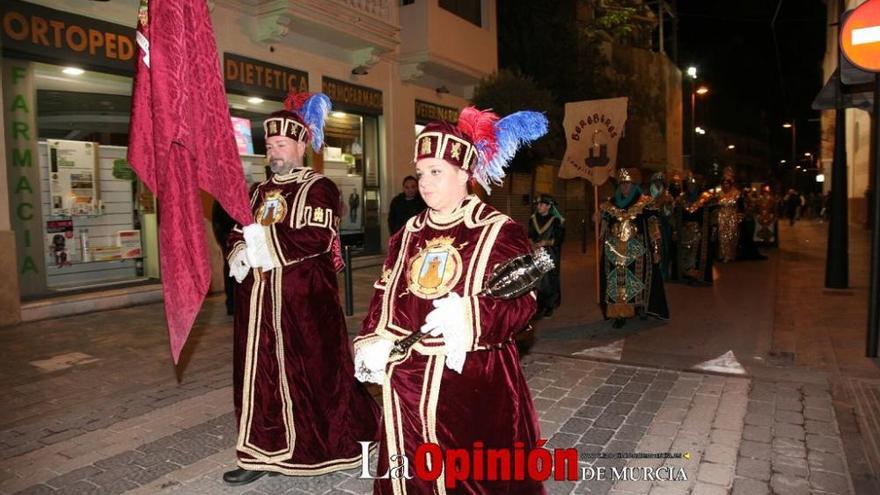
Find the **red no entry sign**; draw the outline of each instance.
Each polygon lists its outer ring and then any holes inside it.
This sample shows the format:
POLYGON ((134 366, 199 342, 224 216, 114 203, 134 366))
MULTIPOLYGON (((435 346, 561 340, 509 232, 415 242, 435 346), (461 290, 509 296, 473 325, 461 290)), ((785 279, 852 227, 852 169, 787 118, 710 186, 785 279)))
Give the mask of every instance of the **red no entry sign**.
POLYGON ((840 46, 848 60, 861 69, 872 72, 880 72, 880 0, 868 0, 853 11, 844 22, 840 32, 840 46))

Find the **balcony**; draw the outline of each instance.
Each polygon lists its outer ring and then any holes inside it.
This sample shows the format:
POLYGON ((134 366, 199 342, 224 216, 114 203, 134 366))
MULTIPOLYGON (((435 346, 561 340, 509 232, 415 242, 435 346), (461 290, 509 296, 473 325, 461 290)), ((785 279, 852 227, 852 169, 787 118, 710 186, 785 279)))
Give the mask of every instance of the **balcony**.
POLYGON ((280 42, 289 32, 328 43, 349 51, 367 54, 367 58, 395 50, 400 43, 400 28, 398 22, 398 2, 393 0, 215 0, 216 4, 241 12, 251 19, 251 37, 256 41, 265 43, 280 42))
POLYGON ((401 41, 400 63, 402 76, 405 80, 433 83, 438 82, 461 86, 471 86, 497 69, 497 50, 495 0, 483 0, 479 26, 441 7, 439 0, 418 0, 400 7, 401 41))

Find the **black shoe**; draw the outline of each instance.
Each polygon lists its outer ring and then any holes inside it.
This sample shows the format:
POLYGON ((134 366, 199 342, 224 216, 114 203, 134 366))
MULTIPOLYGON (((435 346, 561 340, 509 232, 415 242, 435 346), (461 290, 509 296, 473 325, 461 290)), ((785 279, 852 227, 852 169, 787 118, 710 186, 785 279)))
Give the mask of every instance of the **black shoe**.
POLYGON ((547 309, 544 313, 544 318, 552 318, 552 317, 554 313, 554 308, 549 308, 551 309, 547 309))
POLYGON ((624 318, 615 318, 615 319, 612 326, 616 329, 620 329, 621 328, 625 325, 626 321, 624 318))
POLYGON ((234 470, 225 472, 223 475, 223 481, 227 484, 233 486, 239 486, 249 484, 270 473, 266 471, 247 470, 245 469, 239 468, 234 470))

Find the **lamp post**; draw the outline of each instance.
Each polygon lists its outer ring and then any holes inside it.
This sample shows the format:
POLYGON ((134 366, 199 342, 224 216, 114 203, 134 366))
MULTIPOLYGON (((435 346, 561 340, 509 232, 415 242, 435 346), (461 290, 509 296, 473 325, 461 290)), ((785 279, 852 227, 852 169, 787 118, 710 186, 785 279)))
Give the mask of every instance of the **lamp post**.
POLYGON ((697 76, 696 67, 690 66, 687 71, 687 75, 691 78, 691 125, 689 131, 690 131, 691 151, 691 164, 690 169, 694 171, 696 164, 696 150, 695 137, 698 132, 695 117, 695 110, 696 96, 698 95, 702 96, 708 93, 709 89, 703 85, 696 87, 696 80, 697 76))
POLYGON ((690 169, 693 170, 695 162, 694 156, 695 154, 695 130, 696 126, 695 121, 695 90, 694 86, 697 75, 697 68, 693 66, 689 66, 686 72, 687 76, 691 78, 690 87, 691 85, 690 120, 690 125, 687 127, 690 135, 690 169))
POLYGON ((797 161, 796 156, 796 121, 793 119, 791 123, 784 123, 783 128, 791 129, 791 135, 792 133, 791 142, 791 150, 792 166, 796 165, 797 161))

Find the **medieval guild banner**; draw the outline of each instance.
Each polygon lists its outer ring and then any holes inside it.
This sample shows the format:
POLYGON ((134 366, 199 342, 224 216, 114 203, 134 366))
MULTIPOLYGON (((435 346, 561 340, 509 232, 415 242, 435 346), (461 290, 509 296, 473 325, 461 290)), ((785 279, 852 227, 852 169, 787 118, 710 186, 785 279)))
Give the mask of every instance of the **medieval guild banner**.
POLYGON ((597 186, 602 185, 613 173, 616 167, 617 148, 619 139, 623 133, 627 115, 628 97, 614 98, 566 103, 564 123, 567 139, 566 151, 560 168, 559 177, 565 179, 580 177, 585 178, 597 186))

